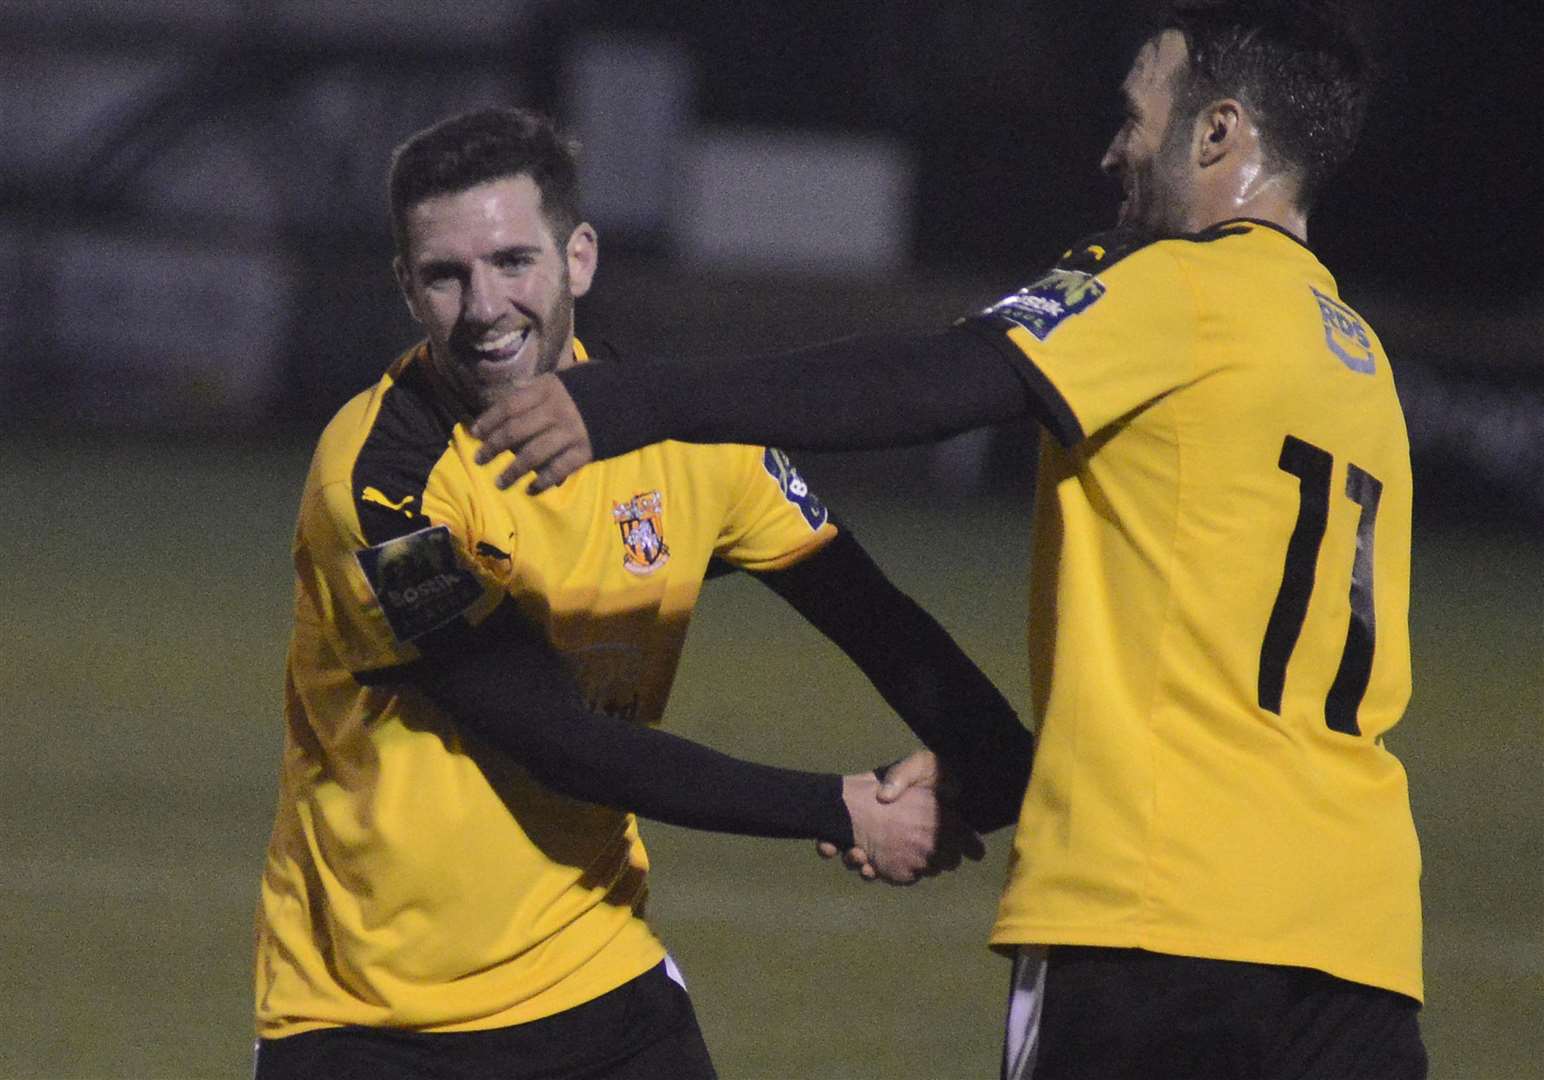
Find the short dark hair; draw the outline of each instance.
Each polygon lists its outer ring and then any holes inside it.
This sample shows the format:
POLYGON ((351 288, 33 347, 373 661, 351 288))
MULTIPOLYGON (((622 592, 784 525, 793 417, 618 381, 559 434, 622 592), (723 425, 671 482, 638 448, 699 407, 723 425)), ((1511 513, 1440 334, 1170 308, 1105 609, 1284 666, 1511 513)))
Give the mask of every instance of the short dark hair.
POLYGON ((1351 155, 1365 120, 1373 80, 1368 55, 1349 13, 1334 3, 1313 0, 1174 0, 1160 13, 1153 36, 1175 29, 1185 38, 1189 62, 1176 76, 1175 106, 1171 122, 1192 119, 1203 107, 1223 97, 1234 97, 1249 108, 1260 128, 1268 163, 1296 175, 1299 181, 1298 201, 1306 210, 1351 155))
POLYGON ((461 192, 485 182, 529 174, 541 195, 541 209, 559 244, 564 243, 580 221, 578 208, 577 143, 559 134, 550 119, 532 110, 513 108, 489 108, 451 116, 411 136, 393 151, 388 180, 388 206, 394 242, 399 255, 406 255, 406 216, 411 209, 430 197, 461 192))

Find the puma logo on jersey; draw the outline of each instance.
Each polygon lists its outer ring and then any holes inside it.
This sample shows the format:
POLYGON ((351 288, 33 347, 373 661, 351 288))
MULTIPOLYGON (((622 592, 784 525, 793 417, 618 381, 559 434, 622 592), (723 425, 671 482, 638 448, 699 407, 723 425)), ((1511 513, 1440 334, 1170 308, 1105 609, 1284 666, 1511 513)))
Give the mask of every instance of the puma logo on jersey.
POLYGON ((499 561, 512 561, 511 554, 500 549, 489 542, 479 540, 476 545, 476 551, 481 555, 499 561))
POLYGON ((408 504, 414 501, 414 496, 410 495, 394 502, 376 488, 372 486, 366 486, 360 496, 361 500, 382 506, 388 509, 402 513, 409 517, 413 516, 411 511, 407 509, 408 504))

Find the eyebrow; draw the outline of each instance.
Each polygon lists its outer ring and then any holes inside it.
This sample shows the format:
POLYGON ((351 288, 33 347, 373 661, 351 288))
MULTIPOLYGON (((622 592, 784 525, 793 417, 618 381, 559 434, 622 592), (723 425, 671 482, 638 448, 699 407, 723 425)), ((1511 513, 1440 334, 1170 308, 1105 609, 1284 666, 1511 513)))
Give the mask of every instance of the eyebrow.
MULTIPOLYGON (((426 277, 449 273, 453 274, 460 273, 465 265, 461 261, 453 259, 432 259, 417 265, 417 273, 426 277)), ((498 262, 513 258, 541 253, 542 248, 538 245, 518 244, 496 249, 488 255, 490 261, 498 262)))
POLYGON ((492 252, 490 258, 495 261, 514 257, 541 253, 542 249, 541 245, 527 244, 517 244, 504 247, 492 252))

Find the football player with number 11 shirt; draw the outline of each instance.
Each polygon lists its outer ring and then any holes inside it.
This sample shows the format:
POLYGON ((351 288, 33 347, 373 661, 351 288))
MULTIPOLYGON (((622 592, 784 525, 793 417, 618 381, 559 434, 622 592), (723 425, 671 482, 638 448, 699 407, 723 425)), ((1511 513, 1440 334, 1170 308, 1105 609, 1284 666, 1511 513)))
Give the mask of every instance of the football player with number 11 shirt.
POLYGON ((1162 14, 1121 87, 1126 115, 1102 162, 1124 191, 1118 229, 1075 243, 1057 265, 1011 296, 939 333, 849 339, 783 356, 560 373, 504 397, 473 426, 487 453, 517 450, 508 478, 535 469, 537 491, 582 465, 654 439, 765 440, 800 449, 858 449, 935 438, 1028 414, 1043 425, 1031 564, 1029 660, 1040 741, 991 944, 1015 957, 1003 1072, 1016 1080, 1195 1078, 1419 1080, 1427 1069, 1416 1017, 1422 990, 1419 855, 1403 767, 1383 742, 1410 698, 1408 613, 1411 489, 1408 441, 1388 355, 1309 246, 1308 217, 1317 195, 1354 145, 1366 106, 1366 67, 1345 26, 1325 4, 1186 0, 1162 14))

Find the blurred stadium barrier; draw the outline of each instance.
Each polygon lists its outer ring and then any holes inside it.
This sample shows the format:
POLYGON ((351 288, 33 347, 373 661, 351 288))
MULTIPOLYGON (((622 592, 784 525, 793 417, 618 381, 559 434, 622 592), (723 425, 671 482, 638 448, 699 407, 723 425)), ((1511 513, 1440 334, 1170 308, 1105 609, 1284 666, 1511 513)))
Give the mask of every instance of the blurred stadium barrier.
MULTIPOLYGON (((718 123, 725 88, 748 95, 725 56, 699 56, 666 33, 623 32, 584 5, 548 0, 457 4, 455 19, 428 17, 432 5, 144 0, 115 5, 0 1, 0 421, 244 433, 289 428, 308 433, 415 336, 390 279, 382 190, 389 149, 406 134, 449 112, 477 104, 571 101, 569 120, 596 144, 586 187, 597 196, 605 256, 597 289, 581 311, 581 333, 667 357, 773 348, 875 328, 935 327, 1018 286, 1055 248, 957 266, 921 266, 912 259, 921 209, 989 177, 992 96, 952 121, 978 139, 979 177, 942 176, 922 156, 938 115, 893 80, 939 47, 922 32, 960 27, 942 7, 908 30, 883 6, 843 28, 822 15, 814 25, 831 47, 829 66, 844 69, 869 32, 901 36, 872 52, 873 78, 852 101, 825 103, 831 115, 875 118, 885 130, 818 131, 803 121, 821 95, 816 77, 773 86, 792 116, 780 129, 766 127, 770 104, 750 93, 737 107, 759 126, 731 128, 718 123)), ((1420 481, 1420 512, 1538 523, 1544 510, 1544 298, 1528 291, 1410 285, 1385 277, 1370 291, 1336 261, 1348 298, 1378 326, 1399 367, 1420 481)), ((959 484, 991 482, 994 463, 1023 464, 986 435, 947 447, 939 467, 959 484)), ((764 31, 794 41, 805 29, 773 19, 735 28, 699 11, 733 50, 764 31)), ((965 63, 928 72, 946 113, 951 94, 990 92, 965 63)), ((1068 164, 1047 160, 1033 172, 1034 200, 1059 208, 1068 164)), ((1064 75, 1073 40, 1034 52, 1039 71, 1064 75)), ((1016 219, 990 201, 976 208, 1004 234, 1016 219)), ((1087 226, 1042 221, 1053 245, 1087 226)), ((1018 106, 1028 136, 1045 110, 1018 106)), ((1001 34, 1020 33, 1003 5, 1001 34)))

